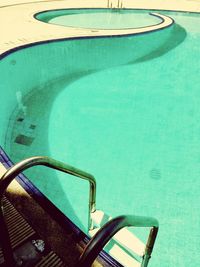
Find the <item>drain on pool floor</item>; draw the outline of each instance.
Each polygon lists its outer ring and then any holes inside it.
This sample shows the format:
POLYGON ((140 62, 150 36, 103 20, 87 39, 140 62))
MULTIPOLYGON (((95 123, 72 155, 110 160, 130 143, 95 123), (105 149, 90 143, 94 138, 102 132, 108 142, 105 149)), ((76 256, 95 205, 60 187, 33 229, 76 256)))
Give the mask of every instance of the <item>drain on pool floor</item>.
POLYGON ((35 138, 20 134, 21 135, 18 135, 15 139, 15 143, 22 144, 20 145, 30 146, 34 140, 35 138))
POLYGON ((160 180, 161 178, 161 171, 160 170, 155 168, 156 169, 151 169, 149 174, 151 179, 156 180, 160 180))

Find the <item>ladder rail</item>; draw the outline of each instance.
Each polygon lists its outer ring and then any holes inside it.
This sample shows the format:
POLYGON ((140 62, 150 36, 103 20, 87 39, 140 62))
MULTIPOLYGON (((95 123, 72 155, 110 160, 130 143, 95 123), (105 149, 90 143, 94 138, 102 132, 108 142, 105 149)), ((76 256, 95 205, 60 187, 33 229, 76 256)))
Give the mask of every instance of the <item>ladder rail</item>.
POLYGON ((90 185, 89 198, 88 226, 91 230, 92 224, 91 213, 95 212, 96 208, 96 181, 94 177, 90 174, 74 167, 64 163, 45 156, 37 156, 35 157, 31 157, 21 161, 13 166, 4 173, 0 178, 0 218, 1 238, 2 248, 5 261, 7 266, 11 267, 15 265, 15 261, 14 260, 8 232, 4 219, 2 198, 5 191, 14 178, 22 172, 34 166, 42 165, 60 171, 80 178, 88 181, 90 185))
POLYGON ((151 229, 146 245, 141 265, 141 267, 145 267, 147 266, 153 250, 154 245, 157 235, 159 227, 159 224, 156 218, 148 217, 128 215, 123 215, 112 219, 103 226, 99 230, 88 243, 80 257, 77 267, 86 267, 91 266, 94 261, 108 241, 120 230, 125 227, 129 227, 133 226, 138 227, 151 227, 151 229))

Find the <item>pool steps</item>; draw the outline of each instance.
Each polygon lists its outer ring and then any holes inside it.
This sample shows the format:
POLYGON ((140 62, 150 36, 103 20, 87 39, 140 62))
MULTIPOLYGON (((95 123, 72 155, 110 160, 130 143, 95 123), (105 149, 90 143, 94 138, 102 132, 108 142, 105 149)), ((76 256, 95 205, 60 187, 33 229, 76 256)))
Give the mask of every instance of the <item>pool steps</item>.
MULTIPOLYGON (((145 251, 145 247, 146 245, 136 236, 126 228, 123 228, 117 233, 115 235, 112 239, 114 241, 113 244, 109 245, 109 247, 107 250, 110 255, 126 267, 138 267, 142 266, 140 261, 144 255, 145 251)), ((89 231, 89 234, 92 238, 100 228, 107 222, 112 219, 112 217, 108 215, 101 210, 97 210, 91 214, 92 221, 93 225, 93 229, 89 231)))

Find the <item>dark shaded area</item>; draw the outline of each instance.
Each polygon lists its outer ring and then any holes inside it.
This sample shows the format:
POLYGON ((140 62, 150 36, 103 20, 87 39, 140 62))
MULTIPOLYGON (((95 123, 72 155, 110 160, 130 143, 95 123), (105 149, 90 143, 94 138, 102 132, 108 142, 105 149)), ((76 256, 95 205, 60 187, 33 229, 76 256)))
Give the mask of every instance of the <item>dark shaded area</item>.
POLYGON ((19 122, 21 122, 25 119, 21 117, 20 117, 16 120, 19 122))
POLYGON ((161 173, 161 171, 159 169, 155 168, 153 169, 151 169, 149 173, 150 178, 154 180, 160 180, 162 178, 161 173))
MULTIPOLYGON (((138 63, 153 59, 159 57, 160 57, 176 47, 182 43, 185 39, 187 35, 187 33, 185 29, 179 25, 174 23, 172 31, 169 37, 165 42, 165 43, 161 45, 161 46, 147 54, 135 60, 129 62, 128 64, 138 63)), ((156 38, 155 41, 157 41, 156 38)))
POLYGON ((16 143, 23 145, 30 146, 32 143, 34 139, 34 138, 24 135, 21 135, 21 134, 17 136, 15 140, 16 143))
POLYGON ((36 127, 36 125, 32 124, 28 127, 31 129, 35 129, 36 127))

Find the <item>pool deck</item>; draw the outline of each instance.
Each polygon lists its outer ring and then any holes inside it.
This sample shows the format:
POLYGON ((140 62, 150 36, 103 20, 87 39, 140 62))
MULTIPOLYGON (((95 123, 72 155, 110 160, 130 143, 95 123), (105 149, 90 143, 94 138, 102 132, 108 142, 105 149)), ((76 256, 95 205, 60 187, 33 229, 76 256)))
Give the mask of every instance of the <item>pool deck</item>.
MULTIPOLYGON (((35 19, 34 14, 45 10, 69 8, 106 8, 108 5, 108 1, 101 0, 97 1, 91 0, 78 1, 64 0, 25 0, 27 1, 19 0, 1 0, 0 7, 0 26, 1 24, 0 33, 1 38, 0 41, 0 56, 12 49, 34 43, 43 42, 49 40, 61 39, 79 37, 117 35, 138 33, 144 31, 151 31, 156 29, 159 27, 167 27, 172 21, 166 17, 163 23, 146 28, 118 30, 98 30, 78 28, 66 27, 44 23, 35 19)), ((123 7, 127 8, 146 9, 155 9, 184 11, 195 12, 200 12, 200 0, 179 0, 171 1, 173 0, 166 1, 154 0, 150 1, 144 0, 123 0, 123 7)), ((112 0, 112 7, 117 7, 118 1, 112 0)))

